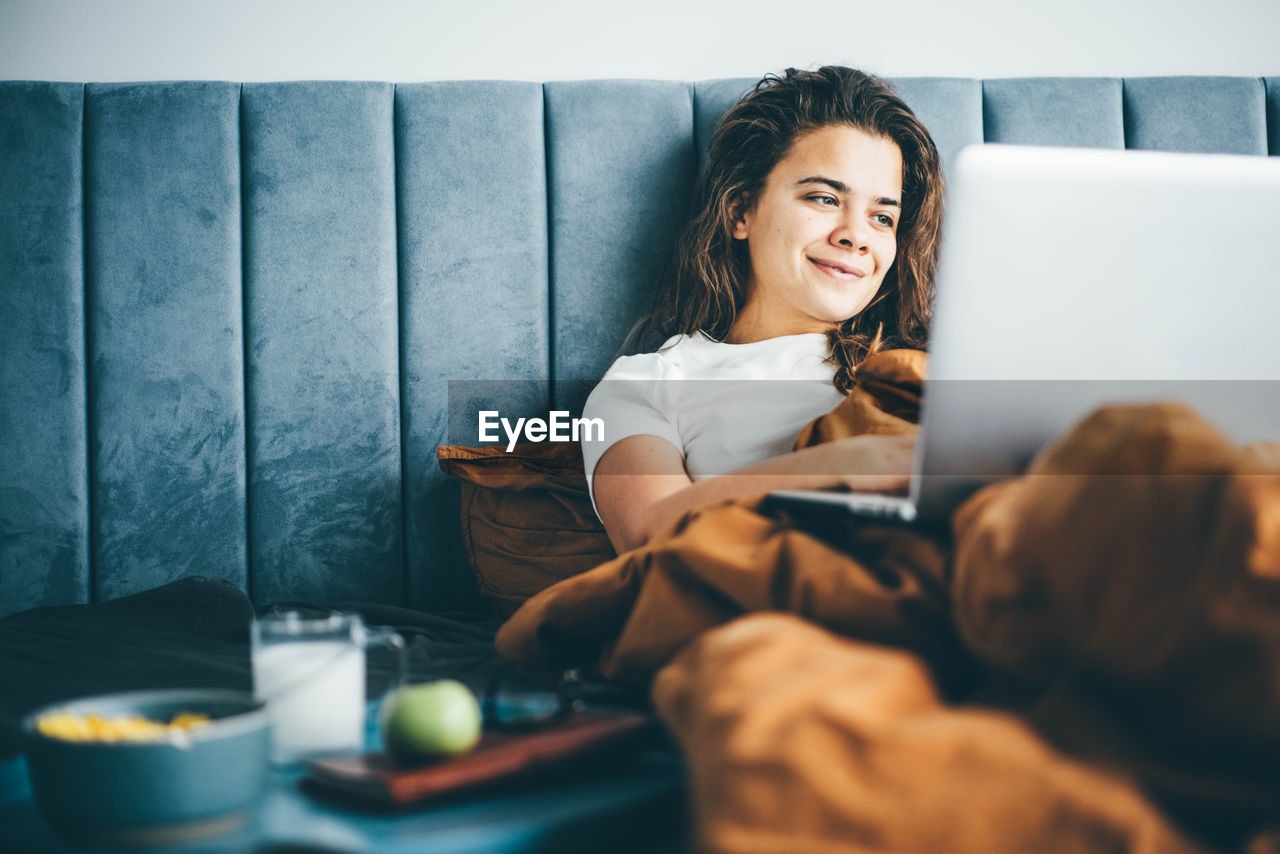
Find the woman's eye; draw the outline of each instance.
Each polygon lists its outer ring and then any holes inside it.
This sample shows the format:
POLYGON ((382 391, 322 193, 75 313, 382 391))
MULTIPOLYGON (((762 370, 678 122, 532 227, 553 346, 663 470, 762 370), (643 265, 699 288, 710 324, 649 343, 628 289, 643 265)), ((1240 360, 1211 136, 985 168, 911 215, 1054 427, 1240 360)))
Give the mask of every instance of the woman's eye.
POLYGON ((894 223, 893 217, 886 214, 878 214, 873 218, 880 224, 886 227, 892 227, 894 223))
POLYGON ((809 200, 816 201, 825 206, 835 206, 839 203, 836 198, 829 195, 818 194, 807 197, 809 200))

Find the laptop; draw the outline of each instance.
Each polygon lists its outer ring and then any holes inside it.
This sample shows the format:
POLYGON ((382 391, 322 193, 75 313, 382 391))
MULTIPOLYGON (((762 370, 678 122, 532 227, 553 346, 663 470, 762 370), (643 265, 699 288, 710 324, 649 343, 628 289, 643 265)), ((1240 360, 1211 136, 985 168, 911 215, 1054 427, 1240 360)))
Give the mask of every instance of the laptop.
POLYGON ((938 271, 929 365, 910 487, 907 496, 809 491, 774 491, 769 501, 793 509, 821 509, 902 522, 946 519, 959 502, 984 484, 1019 474, 1044 445, 1103 404, 1182 400, 1238 443, 1280 438, 1280 157, 1030 147, 989 144, 965 148, 954 163, 938 271))

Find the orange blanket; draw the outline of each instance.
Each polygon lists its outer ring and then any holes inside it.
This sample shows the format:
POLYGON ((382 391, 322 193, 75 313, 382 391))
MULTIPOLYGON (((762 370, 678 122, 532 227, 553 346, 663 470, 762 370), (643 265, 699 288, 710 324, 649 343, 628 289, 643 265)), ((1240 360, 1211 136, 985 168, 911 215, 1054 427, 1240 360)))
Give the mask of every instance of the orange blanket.
MULTIPOLYGON (((1273 448, 1237 448, 1183 406, 1102 409, 1040 455, 1025 476, 981 491, 958 510, 951 531, 921 531, 869 524, 814 529, 763 510, 758 499, 700 508, 649 544, 535 595, 500 631, 498 649, 512 660, 593 666, 611 678, 651 684, 657 709, 687 753, 697 833, 702 850, 721 852, 957 851, 1280 851, 1280 834, 1266 832, 1280 814, 1280 458, 1273 448)), ((924 355, 899 351, 868 360, 848 401, 801 436, 800 445, 858 433, 913 431, 924 355)))

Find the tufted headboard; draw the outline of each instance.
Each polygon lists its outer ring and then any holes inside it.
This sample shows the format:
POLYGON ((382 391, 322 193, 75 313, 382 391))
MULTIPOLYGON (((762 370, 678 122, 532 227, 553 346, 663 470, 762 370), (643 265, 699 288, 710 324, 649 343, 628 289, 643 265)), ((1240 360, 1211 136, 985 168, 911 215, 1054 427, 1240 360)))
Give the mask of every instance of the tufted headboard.
MULTIPOLYGON (((0 612, 118 597, 195 573, 230 578, 259 602, 365 600, 447 611, 476 604, 459 546, 457 492, 437 471, 434 451, 454 422, 477 402, 528 413, 576 406, 580 387, 599 377, 648 299, 654 274, 684 215, 688 193, 715 120, 753 80, 651 81, 370 83, 366 82, 93 84, 0 82, 0 612)), ((930 129, 948 162, 964 144, 983 141, 1280 155, 1280 78, 1172 78, 901 79, 894 83, 930 129)))

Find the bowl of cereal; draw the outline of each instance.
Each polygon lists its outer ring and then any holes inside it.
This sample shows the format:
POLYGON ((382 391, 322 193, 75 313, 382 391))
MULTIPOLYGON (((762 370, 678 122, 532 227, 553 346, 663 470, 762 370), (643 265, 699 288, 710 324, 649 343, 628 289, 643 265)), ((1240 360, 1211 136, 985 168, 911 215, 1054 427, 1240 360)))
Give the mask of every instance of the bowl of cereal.
POLYGON ((127 844, 180 842, 232 829, 242 824, 266 787, 269 728, 265 707, 248 692, 206 689, 145 691, 104 695, 53 704, 32 712, 22 722, 32 793, 42 813, 56 828, 76 837, 127 844))

